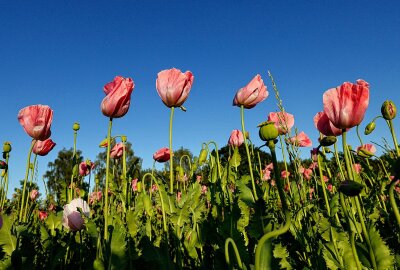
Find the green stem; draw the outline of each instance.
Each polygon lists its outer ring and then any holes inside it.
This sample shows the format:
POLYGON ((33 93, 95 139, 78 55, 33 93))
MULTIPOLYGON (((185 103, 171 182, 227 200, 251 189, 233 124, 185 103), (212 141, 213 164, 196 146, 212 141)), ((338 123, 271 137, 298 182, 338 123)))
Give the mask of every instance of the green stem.
MULTIPOLYGON (((33 166, 31 169, 31 171, 32 171, 30 176, 29 187, 32 188, 32 184, 35 172, 36 162, 37 158, 37 154, 35 154, 33 164, 32 162, 33 166)), ((26 220, 28 209, 30 193, 28 191, 27 197, 26 195, 26 200, 24 212, 23 221, 26 222, 26 220)))
MULTIPOLYGON (((284 162, 285 171, 288 172, 287 162, 285 153, 284 149, 283 140, 281 135, 279 135, 279 139, 281 147, 282 154, 284 162)), ((290 195, 291 193, 291 186, 289 182, 289 177, 288 173, 286 173, 286 177, 285 178, 287 186, 288 184, 290 195)))
MULTIPOLYGON (((77 132, 78 131, 74 130, 74 134, 73 151, 73 157, 72 155, 73 163, 73 168, 75 167, 76 163, 76 146, 77 136, 77 132)), ((68 194, 68 198, 67 199, 69 203, 73 198, 73 185, 74 173, 71 174, 70 185, 70 189, 68 194)))
POLYGON ((317 157, 318 163, 318 168, 321 184, 323 192, 325 204, 328 214, 329 218, 331 216, 330 213, 330 207, 327 196, 326 189, 325 180, 324 182, 323 176, 321 160, 319 153, 318 153, 317 157))
POLYGON ((209 141, 207 144, 207 149, 209 146, 209 144, 213 144, 214 146, 215 151, 216 153, 217 165, 218 179, 221 179, 221 168, 220 168, 221 166, 219 156, 218 147, 217 143, 213 141, 209 141))
POLYGON ((28 154, 26 170, 24 181, 23 189, 22 194, 20 207, 19 216, 19 222, 23 221, 22 220, 23 214, 23 208, 25 201, 25 196, 27 180, 29 175, 30 166, 30 162, 32 150, 36 142, 36 140, 32 140, 32 141, 28 154))
POLYGON ((160 196, 161 205, 163 218, 163 227, 165 232, 167 232, 166 215, 165 213, 164 202, 161 190, 156 179, 152 173, 147 173, 143 175, 142 180, 142 186, 144 190, 145 186, 144 183, 147 176, 150 176, 152 180, 153 180, 157 187, 157 190, 160 196))
POLYGON ((285 215, 285 222, 284 226, 279 229, 274 230, 265 234, 258 242, 256 250, 255 259, 255 270, 259 270, 260 268, 261 255, 261 251, 266 241, 267 241, 273 237, 276 237, 285 233, 289 230, 291 223, 291 213, 288 207, 284 190, 284 185, 280 178, 277 161, 275 149, 275 144, 273 140, 269 140, 267 144, 271 152, 272 159, 274 168, 274 172, 278 190, 279 195, 281 202, 285 215))
POLYGON ((104 195, 104 213, 103 211, 104 217, 104 240, 107 241, 108 239, 108 197, 109 177, 109 173, 110 153, 111 136, 112 124, 112 118, 110 118, 108 127, 107 142, 107 147, 106 168, 106 175, 105 188, 103 193, 104 195))
MULTIPOLYGON (((249 150, 247 143, 247 139, 245 139, 244 142, 245 147, 248 161, 249 170, 251 178, 252 184, 253 193, 255 201, 259 200, 258 199, 253 173, 250 155, 249 150)), ((241 105, 241 118, 242 132, 245 137, 245 135, 246 133, 244 119, 244 107, 245 106, 241 105)))
POLYGON ((395 215, 399 228, 400 226, 400 216, 398 207, 396 203, 396 201, 394 197, 394 189, 395 185, 398 180, 394 178, 390 184, 389 189, 389 195, 390 203, 393 209, 393 211, 395 215))
POLYGON ((392 136, 394 145, 396 150, 397 157, 400 157, 400 152, 397 141, 397 138, 395 134, 395 130, 394 129, 392 120, 387 120, 388 125, 392 136))
POLYGON ((233 268, 231 264, 229 253, 229 244, 231 244, 231 245, 234 250, 235 256, 239 269, 243 269, 243 265, 241 260, 239 252, 237 248, 236 244, 232 238, 227 238, 225 242, 225 258, 227 263, 231 270, 233 268))
POLYGON ((173 194, 174 176, 173 158, 172 139, 172 129, 173 123, 174 109, 176 108, 172 107, 171 108, 170 114, 169 129, 169 142, 170 160, 169 164, 170 166, 170 191, 169 189, 170 194, 173 194))
MULTIPOLYGON (((1 205, 0 209, 3 209, 5 201, 7 197, 8 189, 8 169, 9 168, 5 169, 5 174, 3 180, 4 180, 3 184, 4 184, 3 192, 1 200, 1 205)), ((6 159, 5 161, 8 166, 9 163, 9 153, 6 153, 6 159)))

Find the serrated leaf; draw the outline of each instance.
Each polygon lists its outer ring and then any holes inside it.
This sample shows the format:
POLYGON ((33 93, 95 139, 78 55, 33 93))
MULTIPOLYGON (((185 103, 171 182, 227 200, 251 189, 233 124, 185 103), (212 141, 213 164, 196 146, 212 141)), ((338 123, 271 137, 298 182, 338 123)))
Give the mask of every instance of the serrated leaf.
POLYGON ((273 252, 273 256, 278 259, 280 259, 279 266, 280 264, 281 269, 288 269, 288 270, 292 269, 292 267, 287 259, 288 257, 289 259, 289 254, 286 248, 287 247, 281 246, 283 245, 279 243, 275 245, 273 252))
POLYGON ((239 199, 244 202, 248 204, 252 204, 255 202, 252 191, 250 188, 240 181, 237 181, 237 188, 239 192, 239 199))
POLYGON ((236 148, 235 146, 234 151, 231 157, 230 156, 229 164, 231 167, 235 167, 236 168, 240 165, 241 161, 241 157, 239 151, 237 147, 236 148))
POLYGON ((3 221, 3 225, 1 229, 0 230, 0 246, 7 255, 11 256, 12 252, 14 251, 16 247, 16 243, 17 239, 16 238, 12 233, 12 221, 8 215, 4 215, 3 217, 2 215, 3 221))
POLYGON ((393 265, 394 257, 390 254, 390 250, 380 236, 378 231, 377 231, 373 225, 369 229, 369 236, 372 249, 374 253, 377 266, 377 270, 383 270, 390 269, 393 265))

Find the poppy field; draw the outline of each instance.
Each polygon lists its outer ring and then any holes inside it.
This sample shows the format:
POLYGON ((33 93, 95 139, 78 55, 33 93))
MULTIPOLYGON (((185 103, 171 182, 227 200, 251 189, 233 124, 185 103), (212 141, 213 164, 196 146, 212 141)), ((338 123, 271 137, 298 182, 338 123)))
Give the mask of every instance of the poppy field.
POLYGON ((204 142, 201 151, 194 156, 176 154, 173 143, 174 115, 179 109, 185 111, 184 105, 195 81, 192 72, 173 68, 159 72, 156 81, 156 89, 162 101, 170 110, 168 146, 160 146, 153 156, 154 162, 165 164, 164 170, 142 170, 137 163, 127 162, 127 136, 113 134, 113 121, 122 121, 129 110, 132 93, 135 87, 134 79, 117 76, 103 87, 105 95, 100 106, 104 121, 108 121, 107 138, 99 144, 104 150, 104 174, 95 176, 96 164, 89 160, 79 161, 76 145, 80 125, 74 122, 72 129, 74 142, 72 155, 68 158, 71 169, 68 179, 58 179, 63 185, 59 194, 48 190, 39 192, 32 184, 36 160, 52 151, 55 145, 51 138, 53 111, 48 105, 33 105, 20 109, 17 118, 22 128, 32 141, 27 147, 27 160, 21 189, 8 199, 10 171, 23 169, 7 166, 13 157, 12 144, 6 141, 3 145, 3 155, 0 161, 0 269, 285 269, 400 269, 400 151, 396 135, 398 125, 396 105, 390 99, 384 102, 374 119, 364 119, 370 100, 370 85, 367 81, 345 82, 338 86, 327 86, 322 98, 323 111, 315 112, 314 123, 320 134, 317 144, 312 145, 311 140, 304 131, 298 132, 294 125, 294 116, 285 110, 271 73, 263 78, 258 74, 233 95, 233 106, 237 107, 242 129, 232 131, 226 147, 219 148, 215 141, 204 142), (245 113, 266 99, 273 92, 279 106, 264 119, 259 120, 258 135, 264 144, 254 145, 245 125, 245 113), (374 130, 378 121, 388 129, 383 154, 377 155, 377 144, 363 143, 374 130), (359 145, 348 145, 348 136, 358 137, 359 145), (309 159, 300 158, 299 148, 311 154, 309 159), (268 90, 263 81, 267 78, 271 81, 273 90, 268 90))

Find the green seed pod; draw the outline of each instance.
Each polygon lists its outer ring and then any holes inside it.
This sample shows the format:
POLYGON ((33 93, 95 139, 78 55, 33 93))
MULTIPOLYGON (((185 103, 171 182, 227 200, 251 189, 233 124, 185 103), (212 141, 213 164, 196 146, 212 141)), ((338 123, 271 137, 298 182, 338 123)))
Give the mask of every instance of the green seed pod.
POLYGON ((346 180, 342 182, 341 183, 338 189, 339 191, 347 196, 352 197, 359 195, 364 187, 363 185, 359 183, 352 180, 346 180))
POLYGON ((327 136, 323 137, 320 141, 320 145, 323 146, 330 146, 336 143, 337 139, 335 136, 327 136))
POLYGON ((76 122, 73 124, 73 129, 74 131, 78 131, 80 128, 80 124, 76 122))
POLYGON ((271 122, 266 121, 268 122, 264 122, 257 126, 260 127, 259 131, 259 135, 261 140, 266 141, 274 140, 278 137, 279 133, 277 128, 275 126, 274 122, 270 121, 271 122))
POLYGON ((365 128, 364 134, 367 135, 368 135, 373 132, 376 126, 375 122, 373 121, 374 122, 370 122, 365 128))
POLYGON ((395 105, 391 100, 387 100, 382 104, 381 111, 382 115, 384 119, 389 120, 391 120, 395 118, 396 116, 397 110, 395 105))
POLYGON ((7 153, 11 152, 12 148, 10 143, 8 142, 4 142, 3 147, 3 153, 7 153))

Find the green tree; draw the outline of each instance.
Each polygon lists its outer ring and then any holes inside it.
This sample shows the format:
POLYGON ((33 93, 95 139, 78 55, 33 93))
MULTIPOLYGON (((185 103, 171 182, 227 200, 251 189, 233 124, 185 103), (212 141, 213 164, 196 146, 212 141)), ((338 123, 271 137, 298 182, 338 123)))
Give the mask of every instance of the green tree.
POLYGON ((58 199, 61 199, 65 193, 65 189, 70 183, 75 164, 78 164, 83 161, 80 150, 77 150, 75 157, 73 159, 73 149, 68 149, 63 148, 62 150, 58 152, 57 158, 53 161, 48 163, 48 169, 43 176, 47 181, 47 185, 49 194, 58 199))

